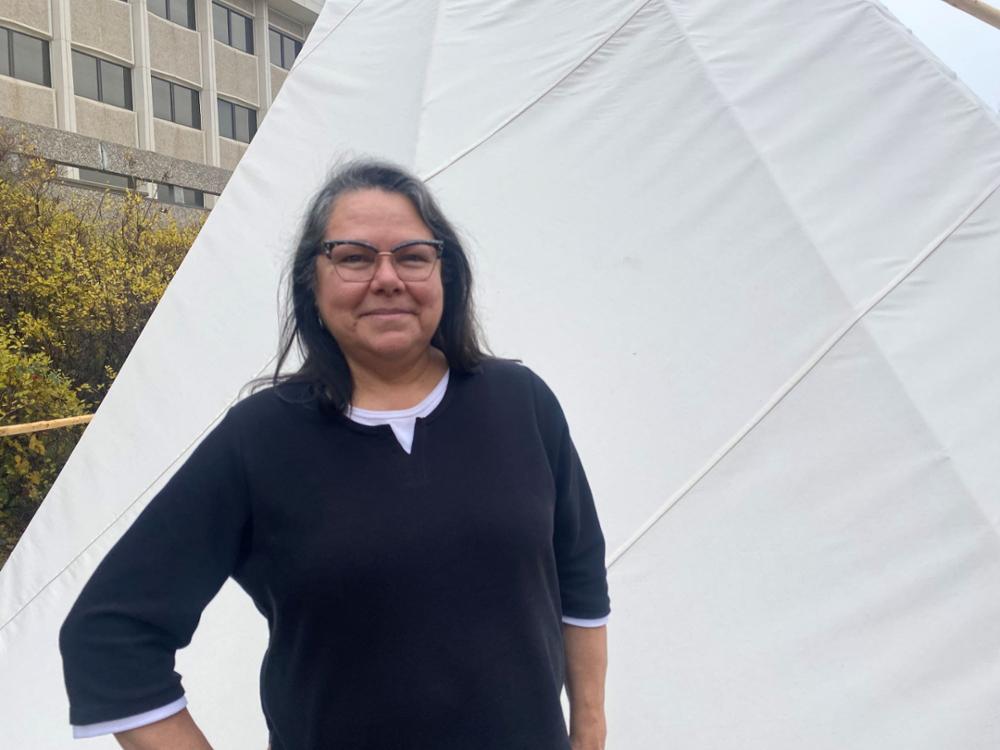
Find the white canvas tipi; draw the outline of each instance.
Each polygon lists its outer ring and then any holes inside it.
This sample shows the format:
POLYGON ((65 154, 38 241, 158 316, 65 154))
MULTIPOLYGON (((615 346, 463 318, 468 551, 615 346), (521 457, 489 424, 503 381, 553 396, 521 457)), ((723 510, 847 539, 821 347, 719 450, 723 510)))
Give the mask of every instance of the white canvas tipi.
MULTIPOLYGON (((56 640, 58 626, 96 564, 253 375, 267 371, 276 348, 278 280, 305 204, 334 159, 370 153, 398 161, 424 176, 471 241, 486 332, 496 353, 523 358, 559 393, 592 483, 608 543, 612 606, 608 693, 609 749, 968 750, 1000 746, 1000 227, 1000 126, 993 116, 878 4, 865 0, 636 0, 612 3, 421 0, 330 0, 261 128, 102 406, 0 577, 0 746, 38 750, 73 747, 56 640)), ((256 689, 267 625, 232 582, 208 607, 194 641, 178 658, 193 715, 219 750, 267 745, 256 689)), ((117 746, 105 738, 85 741, 93 748, 117 746)))

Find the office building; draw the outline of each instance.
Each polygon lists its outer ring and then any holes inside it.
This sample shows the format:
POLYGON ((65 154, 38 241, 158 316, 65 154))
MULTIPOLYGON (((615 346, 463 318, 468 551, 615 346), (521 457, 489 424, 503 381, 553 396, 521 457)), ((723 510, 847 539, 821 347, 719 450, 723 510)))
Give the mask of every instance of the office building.
POLYGON ((165 203, 210 208, 239 160, 284 81, 322 6, 322 0, 4 0, 0 5, 0 128, 21 132, 45 156, 61 164, 60 175, 75 185, 138 189, 165 203))

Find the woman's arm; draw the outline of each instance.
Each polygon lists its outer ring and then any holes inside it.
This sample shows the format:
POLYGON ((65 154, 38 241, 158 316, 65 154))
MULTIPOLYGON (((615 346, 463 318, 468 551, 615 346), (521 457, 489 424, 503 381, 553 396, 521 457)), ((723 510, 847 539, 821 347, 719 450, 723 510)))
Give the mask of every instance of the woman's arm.
POLYGON ((570 705, 570 737, 572 750, 604 750, 606 738, 606 724, 604 706, 605 681, 607 666, 607 627, 581 627, 563 623, 562 627, 566 660, 566 687, 570 705))
MULTIPOLYGON (((252 548, 252 518, 239 440, 241 428, 232 411, 209 433, 110 550, 87 581, 59 631, 59 641, 70 708, 70 724, 80 728, 142 714, 180 701, 184 695, 180 676, 175 670, 175 653, 190 643, 203 611, 252 548)), ((127 737, 132 730, 109 726, 108 730, 127 737)), ((178 727, 179 718, 166 727, 178 727)), ((182 747, 208 747, 195 744, 182 747)))
POLYGON ((165 719, 127 731, 116 733, 115 737, 124 750, 212 750, 211 746, 194 721, 186 708, 165 719))

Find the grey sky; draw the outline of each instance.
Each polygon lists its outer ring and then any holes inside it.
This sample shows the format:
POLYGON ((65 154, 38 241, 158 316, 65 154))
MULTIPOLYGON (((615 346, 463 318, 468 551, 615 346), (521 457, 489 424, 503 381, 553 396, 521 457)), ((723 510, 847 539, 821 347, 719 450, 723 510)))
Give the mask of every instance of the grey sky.
MULTIPOLYGON (((940 0, 882 0, 882 4, 906 26, 971 89, 989 106, 995 110, 1000 109, 1000 31, 940 0)), ((987 0, 995 6, 1000 6, 998 0, 987 0)))

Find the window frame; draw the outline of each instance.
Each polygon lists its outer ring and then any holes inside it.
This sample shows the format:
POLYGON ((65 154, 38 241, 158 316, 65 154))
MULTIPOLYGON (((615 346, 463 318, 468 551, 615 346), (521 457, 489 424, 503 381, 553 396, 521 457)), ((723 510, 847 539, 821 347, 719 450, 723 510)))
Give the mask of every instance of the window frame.
POLYGON ((219 136, 238 142, 250 144, 258 129, 257 110, 220 97, 217 98, 218 108, 224 105, 229 108, 230 115, 229 119, 232 124, 232 135, 228 135, 222 132, 221 124, 223 117, 219 116, 219 136), (246 141, 236 137, 237 133, 237 108, 247 111, 252 117, 252 122, 248 121, 249 136, 246 141))
POLYGON ((205 208, 205 191, 179 186, 169 183, 156 183, 156 200, 161 203, 191 208, 205 208), (183 200, 185 191, 189 191, 193 200, 190 202, 183 200), (169 198, 164 196, 164 192, 169 192, 169 198), (178 200, 178 191, 182 199, 178 200))
POLYGON ((7 50, 7 73, 0 73, 2 75, 31 84, 52 88, 50 41, 46 39, 29 34, 4 26, 0 26, 0 32, 6 36, 7 50), (17 75, 17 67, 15 57, 15 47, 14 40, 15 34, 33 41, 41 43, 42 55, 42 84, 35 80, 17 75))
POLYGON ((165 14, 161 15, 153 10, 151 10, 147 4, 147 11, 154 15, 184 28, 197 31, 196 14, 196 9, 194 0, 163 0, 165 10, 165 14), (190 24, 182 23, 174 18, 172 10, 173 3, 183 2, 187 7, 190 24))
POLYGON ((76 167, 78 176, 73 182, 79 183, 91 187, 109 189, 122 192, 132 191, 133 193, 137 188, 137 183, 136 178, 128 175, 123 175, 103 170, 99 170, 82 167, 76 167), (88 173, 95 175, 105 175, 110 178, 118 178, 125 181, 125 185, 116 184, 110 180, 99 177, 88 177, 83 174, 88 173))
POLYGON ((74 79, 74 95, 90 99, 101 103, 134 112, 134 105, 132 69, 126 66, 74 48, 71 52, 71 62, 74 79), (77 92, 75 83, 76 55, 88 58, 95 62, 97 89, 98 95, 96 99, 77 92), (121 69, 124 73, 124 94, 125 104, 121 105, 106 100, 104 94, 104 84, 101 63, 121 69))
POLYGON ((255 45, 253 28, 254 18, 246 15, 216 0, 212 0, 212 12, 214 13, 214 8, 217 7, 226 13, 226 39, 221 39, 217 36, 218 32, 218 27, 215 23, 214 15, 213 16, 213 36, 215 40, 227 45, 237 50, 251 55, 255 55, 255 45), (244 50, 233 43, 233 15, 245 22, 249 49, 244 50))
MULTIPOLYGON (((299 40, 287 33, 273 26, 269 25, 268 29, 269 33, 275 33, 279 38, 279 42, 280 57, 276 62, 271 55, 270 63, 285 70, 290 70, 301 51, 303 45, 303 41, 299 40), (284 64, 285 40, 293 42, 294 56, 287 66, 284 64)), ((270 36, 268 40, 270 55, 270 36)))
POLYGON ((169 96, 170 118, 164 118, 156 115, 155 99, 153 103, 153 113, 155 118, 178 125, 202 131, 201 102, 201 91, 174 82, 151 74, 151 92, 154 80, 168 85, 169 96), (192 101, 196 104, 193 109, 194 119, 194 125, 178 121, 177 114, 175 88, 194 94, 192 101))

